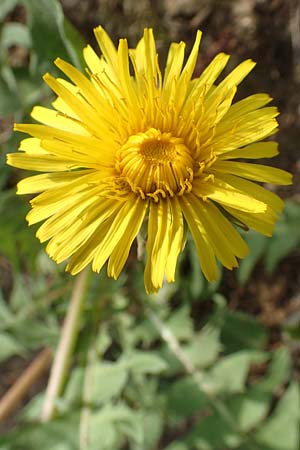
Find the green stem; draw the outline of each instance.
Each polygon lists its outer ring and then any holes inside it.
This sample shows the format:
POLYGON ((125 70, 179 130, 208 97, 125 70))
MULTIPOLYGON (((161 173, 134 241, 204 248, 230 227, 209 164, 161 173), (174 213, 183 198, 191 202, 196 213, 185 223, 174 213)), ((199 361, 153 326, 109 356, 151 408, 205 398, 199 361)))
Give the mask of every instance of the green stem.
POLYGON ((87 282, 88 270, 83 270, 75 281, 66 317, 62 328, 60 340, 56 351, 53 364, 51 369, 50 376, 46 391, 46 395, 41 416, 41 421, 46 422, 52 419, 55 414, 55 402, 62 392, 66 377, 70 364, 72 355, 76 342, 78 334, 82 308, 84 299, 84 295, 87 282))
POLYGON ((223 402, 219 399, 216 396, 213 392, 212 387, 205 380, 204 374, 195 368, 193 364, 186 355, 176 337, 166 325, 161 320, 153 310, 149 308, 145 309, 147 316, 152 322, 162 338, 175 356, 181 363, 184 368, 186 373, 192 376, 200 389, 207 397, 213 407, 233 431, 247 441, 248 448, 252 450, 260 450, 252 438, 241 430, 235 420, 231 413, 223 402))

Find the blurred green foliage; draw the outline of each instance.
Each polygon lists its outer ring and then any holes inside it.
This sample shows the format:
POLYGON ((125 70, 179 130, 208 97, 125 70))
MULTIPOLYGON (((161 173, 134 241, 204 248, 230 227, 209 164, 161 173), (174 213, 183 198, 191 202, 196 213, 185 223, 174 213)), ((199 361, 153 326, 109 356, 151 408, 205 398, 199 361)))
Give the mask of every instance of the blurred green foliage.
MULTIPOLYGON (((64 393, 57 404, 59 418, 48 424, 39 424, 43 394, 37 394, 19 414, 19 427, 3 436, 1 449, 78 449, 79 430, 88 437, 89 449, 110 450, 127 448, 134 449, 244 449, 249 448, 298 450, 299 441, 299 419, 300 396, 299 385, 292 379, 292 361, 288 346, 281 346, 273 350, 266 350, 266 331, 256 320, 241 312, 229 312, 224 298, 219 294, 213 295, 213 309, 197 332, 187 304, 180 304, 174 309, 171 304, 157 303, 150 299, 139 302, 130 300, 121 284, 117 287, 103 276, 92 275, 91 286, 101 284, 101 293, 90 288, 82 321, 81 337, 77 347, 75 363, 67 381, 64 393), (159 318, 163 326, 178 342, 182 350, 195 369, 193 374, 187 373, 181 362, 166 343, 151 318, 152 312, 159 318), (236 425, 236 431, 231 428, 215 406, 215 399, 222 402, 236 425), (238 330, 244 334, 234 340, 238 330)), ((2 329, 0 339, 7 340, 10 354, 1 353, 2 358, 17 354, 24 356, 29 351, 46 344, 55 344, 59 331, 57 320, 61 298, 55 298, 51 313, 47 304, 32 300, 28 305, 35 305, 35 312, 21 305, 14 311, 2 301, 0 305, 2 329)))
MULTIPOLYGON (((44 393, 37 393, 25 407, 19 410, 13 427, 0 437, 0 450, 75 450, 79 449, 98 450, 225 450, 300 450, 300 393, 297 381, 299 362, 300 317, 295 317, 292 324, 283 324, 277 344, 271 347, 268 330, 254 317, 228 307, 227 300, 222 294, 222 275, 217 283, 208 284, 201 273, 194 247, 189 241, 180 262, 176 284, 163 289, 157 296, 149 297, 142 293, 141 266, 137 265, 116 281, 108 280, 103 272, 99 275, 91 275, 81 323, 80 337, 75 350, 73 364, 62 396, 57 402, 57 419, 43 425, 39 421, 44 393), (164 337, 165 332, 178 347, 174 349, 164 337), (192 370, 183 365, 181 351, 192 370)), ((0 361, 4 368, 15 358, 27 359, 36 351, 50 345, 55 349, 59 336, 60 324, 67 310, 73 279, 47 257, 24 220, 28 207, 26 201, 15 196, 16 172, 3 164, 1 169, 0 218, 0 258, 2 270, 1 283, 3 294, 0 298, 0 361)), ((30 120, 28 115, 33 104, 50 104, 50 94, 40 77, 46 71, 56 72, 51 60, 60 55, 80 68, 83 43, 78 33, 64 17, 60 4, 54 0, 2 0, 0 7, 0 116, 3 120, 1 139, 3 153, 16 150, 19 136, 11 134, 12 122, 30 120), (17 5, 21 19, 13 21, 17 5), (22 49, 16 63, 13 52, 22 49)), ((253 232, 244 233, 250 248, 250 256, 243 261, 236 273, 236 289, 241 289, 250 281, 258 262, 267 275, 273 274, 282 259, 299 249, 300 235, 299 227, 300 205, 295 201, 289 200, 272 237, 267 239, 253 232)))

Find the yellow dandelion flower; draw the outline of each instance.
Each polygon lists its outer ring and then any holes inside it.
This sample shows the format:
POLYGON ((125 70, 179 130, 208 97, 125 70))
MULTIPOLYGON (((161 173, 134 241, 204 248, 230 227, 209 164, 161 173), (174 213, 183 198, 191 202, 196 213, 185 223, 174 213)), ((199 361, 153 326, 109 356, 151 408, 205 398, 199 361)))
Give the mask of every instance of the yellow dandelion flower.
POLYGON ((162 285, 164 277, 170 282, 174 281, 177 259, 185 244, 184 225, 189 229, 197 249, 202 270, 209 281, 218 278, 217 259, 229 270, 238 265, 237 258, 244 258, 249 250, 233 224, 234 220, 267 235, 271 235, 276 217, 283 207, 282 199, 252 181, 290 185, 291 175, 282 170, 239 160, 274 157, 278 152, 276 142, 258 142, 276 132, 278 110, 274 107, 265 106, 272 100, 267 94, 256 94, 232 104, 238 85, 255 65, 251 60, 245 60, 217 85, 216 80, 230 57, 223 53, 218 54, 200 76, 192 80, 201 37, 199 30, 189 57, 184 65, 185 42, 171 44, 163 77, 160 71, 153 32, 147 28, 135 49, 128 49, 127 39, 120 39, 117 49, 102 27, 97 27, 95 33, 102 53, 100 58, 89 45, 84 49, 87 77, 64 60, 58 59, 54 63, 71 81, 45 74, 44 79, 57 96, 52 109, 34 107, 32 117, 42 124, 17 124, 15 129, 33 136, 22 140, 18 153, 8 155, 8 163, 19 168, 45 172, 19 181, 18 194, 39 193, 31 202, 32 208, 27 217, 29 224, 44 221, 36 234, 40 241, 48 241, 47 252, 58 263, 68 259, 67 270, 75 275, 91 262, 93 270, 99 272, 108 259, 108 276, 117 278, 125 263, 132 245, 143 223, 147 221, 147 259, 144 276, 146 292, 156 292, 162 285))

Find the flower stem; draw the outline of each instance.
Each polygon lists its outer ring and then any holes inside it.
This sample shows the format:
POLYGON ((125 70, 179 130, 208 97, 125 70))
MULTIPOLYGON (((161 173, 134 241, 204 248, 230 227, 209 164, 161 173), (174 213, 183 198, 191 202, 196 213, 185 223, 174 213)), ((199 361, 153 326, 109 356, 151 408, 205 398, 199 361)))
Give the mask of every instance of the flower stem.
POLYGON ((88 270, 83 270, 75 281, 66 317, 62 328, 60 340, 56 351, 53 364, 51 369, 50 376, 46 391, 46 395, 41 416, 41 421, 46 422, 52 419, 55 414, 55 403, 62 391, 67 373, 70 365, 72 353, 74 349, 78 335, 81 313, 84 299, 84 295, 87 282, 88 270))

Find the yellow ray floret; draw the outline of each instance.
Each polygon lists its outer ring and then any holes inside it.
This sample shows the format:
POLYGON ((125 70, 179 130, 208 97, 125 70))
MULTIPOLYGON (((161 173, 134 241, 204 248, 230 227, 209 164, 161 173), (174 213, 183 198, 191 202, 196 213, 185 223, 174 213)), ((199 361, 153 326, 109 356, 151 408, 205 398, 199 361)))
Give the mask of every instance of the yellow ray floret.
POLYGON ((147 28, 135 49, 129 49, 127 39, 120 39, 117 48, 103 27, 97 27, 94 32, 100 48, 100 56, 88 45, 83 52, 87 67, 84 74, 67 62, 57 58, 55 64, 70 81, 45 74, 44 79, 57 96, 53 104, 54 110, 37 105, 32 112, 32 118, 41 124, 17 124, 15 130, 31 135, 21 142, 18 153, 8 154, 8 164, 19 168, 43 172, 18 182, 18 194, 39 194, 31 200, 32 208, 27 217, 29 224, 44 221, 36 234, 41 242, 48 241, 46 251, 58 263, 68 260, 67 269, 74 275, 91 263, 93 270, 99 272, 107 261, 108 276, 117 278, 124 267, 135 238, 146 228, 146 264, 144 274, 145 289, 149 294, 161 288, 164 280, 174 282, 178 256, 183 251, 188 228, 194 241, 203 273, 209 281, 218 279, 218 261, 228 269, 238 267, 238 259, 247 256, 248 247, 235 227, 236 222, 270 236, 277 217, 283 207, 283 202, 277 195, 265 189, 260 183, 291 184, 291 176, 283 170, 249 162, 254 159, 275 157, 279 152, 275 141, 262 141, 277 131, 277 107, 267 106, 272 99, 266 94, 255 94, 234 103, 238 86, 256 64, 250 60, 242 62, 218 84, 217 80, 227 63, 230 56, 223 53, 217 55, 199 77, 193 78, 202 32, 197 32, 195 42, 185 64, 185 42, 172 43, 169 49, 165 71, 160 70, 153 31, 147 28))

